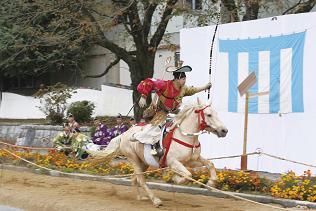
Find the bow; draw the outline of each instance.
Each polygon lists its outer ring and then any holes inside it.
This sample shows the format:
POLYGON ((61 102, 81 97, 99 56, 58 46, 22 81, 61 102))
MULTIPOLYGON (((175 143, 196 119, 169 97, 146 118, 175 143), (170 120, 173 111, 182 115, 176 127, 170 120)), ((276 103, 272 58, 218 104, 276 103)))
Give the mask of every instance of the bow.
MULTIPOLYGON (((217 15, 217 19, 215 28, 214 33, 212 39, 211 46, 210 55, 210 59, 209 74, 209 82, 211 82, 212 65, 213 50, 215 38, 218 27, 220 21, 221 11, 220 13, 221 3, 219 6, 219 11, 217 15)), ((208 100, 210 97, 210 87, 208 90, 208 100)))

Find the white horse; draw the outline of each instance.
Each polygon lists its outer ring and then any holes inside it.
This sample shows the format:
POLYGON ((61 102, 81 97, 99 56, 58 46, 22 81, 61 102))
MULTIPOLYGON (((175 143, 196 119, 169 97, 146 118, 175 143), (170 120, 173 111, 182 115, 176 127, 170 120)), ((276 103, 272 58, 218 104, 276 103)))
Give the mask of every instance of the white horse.
MULTIPOLYGON (((225 137, 228 131, 226 128, 218 118, 215 109, 214 111, 210 105, 205 105, 198 100, 198 104, 184 107, 180 113, 176 115, 175 120, 171 128, 171 132, 173 132, 173 137, 166 157, 165 158, 165 165, 189 177, 193 175, 186 169, 185 165, 194 167, 206 165, 210 172, 210 178, 208 182, 209 185, 214 185, 214 181, 216 180, 216 173, 215 168, 212 162, 201 157, 201 148, 199 143, 198 136, 201 132, 203 130, 214 133, 219 137, 225 137)), ((135 175, 132 178, 132 184, 137 192, 137 199, 140 200, 147 198, 140 194, 138 184, 143 188, 155 206, 157 207, 162 204, 161 200, 153 194, 146 184, 144 176, 141 172, 144 172, 149 167, 144 158, 144 144, 137 142, 131 142, 130 137, 136 132, 141 130, 143 126, 134 126, 124 133, 111 141, 107 148, 94 155, 97 159, 109 159, 120 154, 126 156, 129 161, 133 166, 135 175)), ((178 184, 185 182, 185 178, 175 174, 172 179, 178 184)))

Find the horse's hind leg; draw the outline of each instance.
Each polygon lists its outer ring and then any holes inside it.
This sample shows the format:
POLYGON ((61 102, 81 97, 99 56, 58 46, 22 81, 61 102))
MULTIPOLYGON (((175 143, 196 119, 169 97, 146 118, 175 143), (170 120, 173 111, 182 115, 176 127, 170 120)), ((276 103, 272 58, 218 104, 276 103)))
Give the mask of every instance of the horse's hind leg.
POLYGON ((142 165, 140 161, 133 161, 133 165, 135 174, 137 179, 137 181, 144 189, 147 194, 153 203, 155 207, 158 207, 163 204, 159 198, 154 196, 153 192, 149 189, 145 181, 145 178, 143 174, 141 173, 145 170, 144 165, 142 165))
POLYGON ((135 175, 133 175, 131 179, 132 185, 132 186, 136 192, 137 194, 137 200, 143 200, 148 199, 147 197, 142 195, 139 189, 137 180, 137 176, 135 175))

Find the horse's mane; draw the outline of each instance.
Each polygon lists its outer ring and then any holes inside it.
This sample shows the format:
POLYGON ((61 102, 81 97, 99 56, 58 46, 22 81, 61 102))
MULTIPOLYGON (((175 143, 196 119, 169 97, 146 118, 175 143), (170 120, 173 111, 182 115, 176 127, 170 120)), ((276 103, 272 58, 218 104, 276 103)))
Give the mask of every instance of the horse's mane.
POLYGON ((175 116, 174 123, 171 127, 172 128, 181 123, 182 121, 186 116, 188 112, 189 111, 193 109, 199 108, 201 107, 202 109, 202 105, 198 104, 188 104, 190 105, 185 105, 177 115, 175 116))

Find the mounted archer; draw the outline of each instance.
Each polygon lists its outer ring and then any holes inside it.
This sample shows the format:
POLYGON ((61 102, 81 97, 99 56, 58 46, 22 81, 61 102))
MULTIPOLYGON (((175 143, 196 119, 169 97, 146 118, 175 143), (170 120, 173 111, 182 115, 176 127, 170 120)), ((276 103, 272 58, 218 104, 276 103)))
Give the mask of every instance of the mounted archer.
POLYGON ((185 85, 186 81, 186 72, 192 71, 192 68, 189 66, 180 67, 173 72, 174 80, 161 80, 152 78, 148 78, 144 80, 138 85, 137 89, 141 95, 139 102, 140 107, 146 107, 146 100, 148 96, 153 91, 155 91, 158 97, 158 100, 153 100, 151 105, 145 110, 144 115, 145 118, 151 117, 149 124, 144 127, 143 130, 136 133, 132 136, 131 141, 135 141, 137 140, 145 144, 150 144, 155 146, 153 149, 152 154, 156 154, 161 155, 163 151, 159 150, 157 152, 156 148, 160 149, 159 144, 155 145, 157 142, 158 144, 161 134, 161 128, 165 121, 168 113, 178 113, 180 106, 182 102, 182 98, 186 96, 191 96, 197 93, 208 89, 212 86, 210 82, 204 86, 200 87, 189 87, 185 85))

